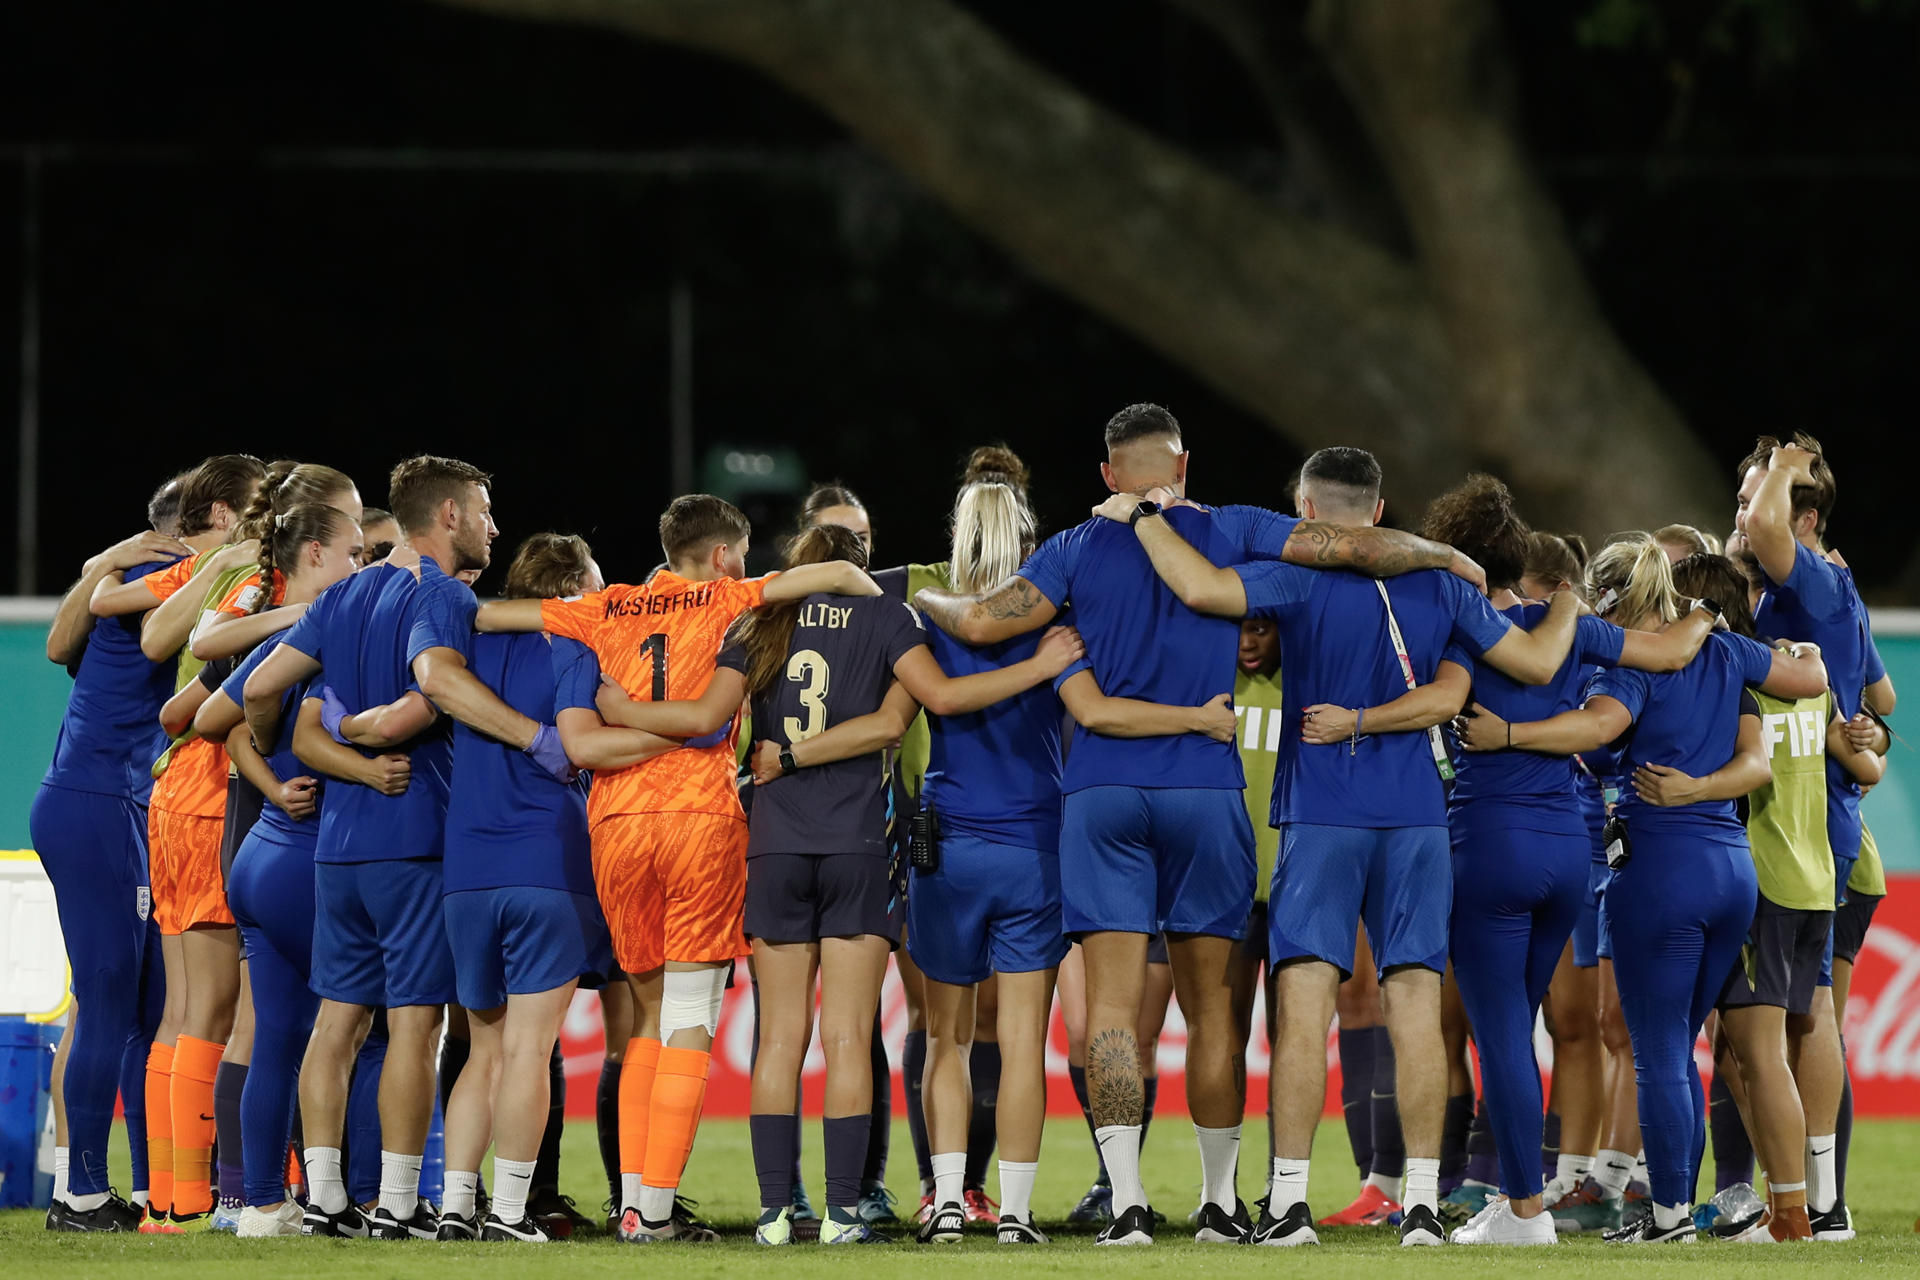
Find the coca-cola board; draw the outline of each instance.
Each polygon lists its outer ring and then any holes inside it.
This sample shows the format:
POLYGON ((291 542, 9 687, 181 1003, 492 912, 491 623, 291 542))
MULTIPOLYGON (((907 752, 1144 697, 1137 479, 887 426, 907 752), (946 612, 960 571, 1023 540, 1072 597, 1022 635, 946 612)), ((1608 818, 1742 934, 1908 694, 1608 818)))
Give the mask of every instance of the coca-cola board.
MULTIPOLYGON (((1920 942, 1920 875, 1889 875, 1889 895, 1881 907, 1857 965, 1845 1022, 1858 1114, 1920 1115, 1920 942)), ((743 969, 740 983, 727 993, 706 1102, 708 1115, 747 1115, 753 1009, 743 969)), ((569 1079, 568 1114, 590 1116, 604 1047, 596 995, 579 994, 562 1030, 569 1079)), ((1161 1074, 1158 1109, 1163 1113, 1185 1112, 1181 1072, 1186 1032, 1177 1007, 1170 1009, 1158 1052, 1161 1074)), ((1078 1114, 1067 1075, 1065 1032, 1056 1009, 1049 1035, 1049 1110, 1061 1114, 1078 1114)), ((903 1105, 897 1071, 906 1029, 906 1007, 891 970, 883 997, 883 1028, 895 1069, 896 1116, 903 1105)), ((1250 1111, 1262 1111, 1269 1060, 1264 1022, 1257 1014, 1248 1054, 1250 1111)), ((808 1108, 818 1112, 825 1065, 816 1044, 807 1060, 804 1080, 808 1108)), ((1328 1111, 1338 1111, 1339 1062, 1329 1034, 1328 1111)), ((1543 1070, 1551 1070, 1551 1045, 1542 1031, 1536 1038, 1543 1070)), ((1703 1073, 1710 1073, 1711 1062, 1702 1045, 1700 1054, 1703 1073)))

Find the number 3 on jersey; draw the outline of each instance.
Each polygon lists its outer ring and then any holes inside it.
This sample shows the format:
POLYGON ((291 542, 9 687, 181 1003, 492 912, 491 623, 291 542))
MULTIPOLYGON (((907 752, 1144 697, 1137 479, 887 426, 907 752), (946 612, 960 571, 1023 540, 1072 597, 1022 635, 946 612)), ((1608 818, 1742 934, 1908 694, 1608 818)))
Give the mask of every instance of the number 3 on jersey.
POLYGON ((818 735, 826 729, 827 710, 825 700, 829 686, 829 668, 826 659, 817 651, 809 649, 792 654, 786 669, 786 680, 800 685, 798 696, 805 713, 804 723, 799 717, 784 717, 783 728, 789 744, 800 742, 818 735))
POLYGON ((652 661, 651 700, 655 702, 667 701, 667 672, 668 656, 667 652, 668 638, 666 633, 653 633, 640 643, 639 652, 644 659, 650 657, 652 661))

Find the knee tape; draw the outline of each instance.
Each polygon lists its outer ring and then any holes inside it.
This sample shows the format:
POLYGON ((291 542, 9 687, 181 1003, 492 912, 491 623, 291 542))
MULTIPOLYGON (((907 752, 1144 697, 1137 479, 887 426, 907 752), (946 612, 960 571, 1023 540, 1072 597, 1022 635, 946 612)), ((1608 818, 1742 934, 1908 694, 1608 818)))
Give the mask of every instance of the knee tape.
POLYGON ((663 976, 663 998, 660 1033, 662 1041, 678 1030, 704 1026, 710 1035, 716 1032, 726 981, 726 969, 707 969, 694 971, 667 971, 663 976))

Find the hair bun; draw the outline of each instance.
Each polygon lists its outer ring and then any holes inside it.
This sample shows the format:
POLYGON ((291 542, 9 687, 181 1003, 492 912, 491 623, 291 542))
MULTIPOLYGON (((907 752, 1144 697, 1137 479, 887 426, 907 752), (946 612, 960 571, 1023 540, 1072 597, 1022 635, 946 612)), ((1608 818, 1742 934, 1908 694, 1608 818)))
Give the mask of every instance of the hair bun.
POLYGON ((969 456, 962 478, 963 483, 1000 482, 1023 491, 1028 487, 1029 471, 1023 461, 1003 443, 976 447, 969 456))

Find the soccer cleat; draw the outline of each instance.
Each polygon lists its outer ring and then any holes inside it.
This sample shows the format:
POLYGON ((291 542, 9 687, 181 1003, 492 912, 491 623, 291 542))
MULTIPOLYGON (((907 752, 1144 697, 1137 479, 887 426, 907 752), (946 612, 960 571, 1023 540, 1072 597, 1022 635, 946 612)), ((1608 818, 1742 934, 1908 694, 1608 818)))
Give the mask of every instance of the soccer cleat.
POLYGON ((1112 1220, 1112 1188, 1108 1184, 1096 1182, 1088 1190, 1077 1205, 1067 1216, 1067 1221, 1074 1224, 1103 1223, 1112 1220))
POLYGON ((931 1215, 935 1207, 932 1192, 923 1192, 914 1220, 917 1223, 924 1224, 931 1215))
POLYGON ((627 1207, 622 1213, 616 1235, 622 1243, 641 1244, 669 1241, 699 1243, 718 1240, 717 1232, 689 1216, 685 1221, 671 1214, 667 1219, 657 1222, 643 1218, 637 1208, 627 1207))
POLYGON ((1252 1222, 1244 1202, 1237 1200, 1231 1213, 1210 1201, 1202 1206, 1198 1214, 1194 1239, 1200 1243, 1244 1244, 1250 1241, 1253 1230, 1252 1222))
POLYGON ((1652 1222, 1651 1202, 1643 1201, 1623 1211, 1621 1226, 1603 1233, 1603 1239, 1610 1243, 1622 1243, 1637 1239, 1652 1222))
POLYGON ((121 1198, 110 1189, 104 1202, 93 1209, 80 1211, 59 1200, 51 1201, 45 1220, 46 1230, 68 1232, 120 1232, 137 1233, 143 1225, 143 1216, 140 1209, 121 1198))
POLYGON ((384 1208, 376 1208, 370 1220, 369 1233, 370 1238, 386 1240, 408 1240, 412 1239, 435 1240, 438 1235, 438 1216, 429 1202, 422 1198, 416 1200, 414 1211, 405 1219, 399 1219, 384 1208))
POLYGON ((1282 1217, 1276 1218, 1265 1203, 1261 1207, 1261 1216, 1250 1238, 1253 1245, 1285 1247, 1320 1244, 1311 1213, 1305 1202, 1296 1202, 1282 1217))
POLYGON ((1501 1198, 1489 1202, 1488 1210, 1465 1226, 1456 1229, 1450 1237, 1451 1243, 1463 1245, 1493 1245, 1516 1246, 1551 1245, 1557 1243, 1557 1234, 1550 1216, 1543 1212, 1525 1220, 1514 1214, 1509 1200, 1501 1198))
POLYGON ((819 1215, 812 1204, 804 1184, 796 1181, 793 1190, 793 1202, 791 1208, 791 1216, 794 1221, 818 1221, 819 1215))
POLYGON ((506 1223, 497 1215, 489 1215, 481 1232, 481 1240, 489 1242, 512 1242, 538 1244, 549 1242, 551 1238, 530 1215, 524 1215, 518 1223, 506 1223))
POLYGON ((1152 1244, 1155 1221, 1152 1210, 1148 1206, 1136 1205, 1115 1217, 1097 1235, 1094 1242, 1096 1246, 1136 1246, 1152 1244))
POLYGON ((968 1222, 975 1223, 997 1224, 999 1216, 999 1206, 981 1188, 967 1188, 964 1193, 964 1205, 968 1222))
POLYGON ((465 1242, 479 1239, 485 1220, 477 1210, 470 1215, 465 1216, 445 1211, 439 1216, 436 1239, 441 1242, 465 1242))
POLYGON ((1340 1226, 1377 1225, 1387 1222, 1390 1215, 1401 1211, 1401 1206, 1379 1188, 1369 1183, 1363 1185, 1357 1198, 1345 1208, 1320 1220, 1320 1225, 1340 1226))
POLYGON ((760 1245, 781 1246, 793 1243, 794 1233, 791 1207, 762 1210, 755 1232, 755 1243, 760 1245))
POLYGON ((920 1243, 952 1244, 960 1241, 970 1216, 965 1206, 957 1202, 950 1202, 935 1208, 916 1232, 916 1240, 920 1243))
POLYGON ((899 1220, 893 1198, 883 1183, 875 1181, 864 1184, 856 1209, 862 1220, 877 1226, 897 1224, 899 1220))
POLYGON ((591 1220, 579 1212, 574 1200, 552 1188, 545 1188, 531 1197, 526 1208, 526 1215, 535 1221, 550 1239, 568 1239, 578 1233, 583 1234, 592 1230, 591 1220))
POLYGON ((155 1210, 149 1205, 144 1207, 137 1229, 140 1234, 158 1234, 175 1235, 184 1234, 184 1229, 173 1221, 171 1214, 166 1210, 155 1210))
POLYGON ((1049 1243, 1049 1238, 1037 1228, 1030 1219, 1023 1221, 1013 1214, 1009 1213, 1001 1216, 997 1225, 996 1242, 1003 1245, 1044 1244, 1049 1243))
POLYGON ((830 1206, 827 1216, 821 1220, 818 1242, 822 1245, 859 1245, 892 1243, 892 1237, 875 1229, 861 1219, 854 1210, 830 1206))
POLYGON ((1400 1228, 1400 1246, 1407 1247, 1442 1245, 1446 1244, 1446 1234, 1435 1210, 1422 1205, 1404 1209, 1400 1228))
POLYGON ((1810 1214, 1810 1224, 1813 1240, 1821 1242, 1845 1242, 1856 1238, 1849 1213, 1843 1202, 1836 1201, 1832 1209, 1824 1213, 1810 1214))
POLYGON ((368 1238, 371 1228, 369 1221, 352 1202, 338 1213, 330 1213, 311 1202, 304 1211, 301 1226, 301 1235, 353 1238, 368 1238))
POLYGON ((237 1197, 222 1197, 217 1203, 208 1229, 215 1232, 236 1233, 240 1216, 246 1206, 243 1200, 237 1197))
POLYGON ((1556 1201, 1548 1202, 1547 1207, 1558 1231, 1574 1233, 1593 1231, 1605 1232, 1620 1229, 1625 1201, 1618 1197, 1609 1197, 1602 1186, 1589 1177, 1574 1191, 1556 1201))
POLYGON ((240 1214, 236 1229, 236 1237, 243 1239, 271 1238, 286 1236, 298 1236, 302 1234, 302 1209, 296 1201, 288 1200, 276 1208, 269 1210, 247 1205, 240 1214))
POLYGON ((1462 1221, 1469 1220, 1483 1210, 1490 1199, 1497 1193, 1497 1189, 1487 1184, 1478 1182, 1464 1182, 1441 1201, 1440 1211, 1450 1218, 1456 1218, 1462 1221))
POLYGON ((1606 1242, 1616 1244, 1695 1243, 1698 1237, 1697 1229, 1690 1215, 1670 1228, 1658 1227, 1650 1211, 1644 1217, 1636 1218, 1631 1225, 1605 1235, 1606 1242))
POLYGON ((700 1233, 709 1233, 716 1239, 718 1235, 711 1226, 696 1216, 695 1212, 698 1202, 685 1196, 676 1194, 671 1217, 676 1225, 689 1234, 688 1238, 698 1237, 700 1233))

